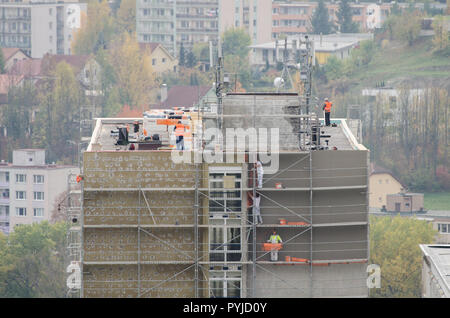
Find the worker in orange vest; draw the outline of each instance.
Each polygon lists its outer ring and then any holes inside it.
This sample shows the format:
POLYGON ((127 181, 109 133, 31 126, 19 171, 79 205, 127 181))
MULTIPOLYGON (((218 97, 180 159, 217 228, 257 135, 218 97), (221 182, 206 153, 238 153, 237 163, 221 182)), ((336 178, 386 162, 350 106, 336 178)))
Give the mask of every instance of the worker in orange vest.
POLYGON ((175 133, 176 137, 176 142, 177 150, 184 150, 184 135, 186 130, 185 126, 180 122, 182 121, 178 121, 178 122, 174 128, 175 133))
POLYGON ((324 102, 323 109, 325 112, 325 124, 326 126, 330 126, 330 116, 332 105, 332 103, 327 99, 329 98, 325 98, 324 102))

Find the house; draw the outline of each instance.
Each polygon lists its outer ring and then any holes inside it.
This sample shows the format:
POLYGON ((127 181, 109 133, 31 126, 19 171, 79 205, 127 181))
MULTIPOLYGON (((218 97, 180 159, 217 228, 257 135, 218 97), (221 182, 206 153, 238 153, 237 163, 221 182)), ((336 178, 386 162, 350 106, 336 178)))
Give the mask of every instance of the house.
POLYGON ((388 195, 402 193, 406 188, 401 182, 401 181, 396 178, 391 171, 377 166, 375 164, 371 164, 371 171, 369 179, 369 207, 374 208, 382 208, 387 205, 386 199, 388 195))
POLYGON ((0 74, 0 104, 7 104, 8 102, 8 93, 10 88, 16 86, 21 85, 19 84, 23 81, 24 77, 20 75, 0 74))
POLYGON ((152 108, 161 109, 171 109, 175 107, 180 107, 189 108, 194 107, 210 97, 215 96, 215 92, 214 87, 210 86, 174 86, 169 89, 168 90, 167 85, 163 84, 161 88, 161 101, 158 105, 153 105, 152 108))
POLYGON ((18 61, 21 61, 30 59, 31 58, 24 53, 20 48, 1 48, 3 54, 5 67, 5 71, 9 71, 18 61))
POLYGON ((395 194, 388 194, 386 197, 386 210, 389 212, 407 212, 411 213, 424 211, 424 195, 421 193, 399 193, 395 194))
POLYGON ((162 44, 158 43, 139 43, 140 50, 145 53, 149 54, 150 59, 152 68, 157 74, 161 74, 167 72, 177 72, 178 61, 162 44))

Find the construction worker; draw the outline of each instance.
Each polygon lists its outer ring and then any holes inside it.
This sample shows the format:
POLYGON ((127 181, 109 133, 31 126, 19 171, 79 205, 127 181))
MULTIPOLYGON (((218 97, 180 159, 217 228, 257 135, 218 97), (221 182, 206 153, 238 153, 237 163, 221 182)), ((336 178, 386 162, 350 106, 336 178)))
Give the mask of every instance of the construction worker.
MULTIPOLYGON (((283 243, 282 242, 282 240, 280 236, 278 235, 277 234, 275 230, 274 230, 268 241, 269 242, 273 244, 283 243)), ((271 253, 271 261, 278 261, 278 250, 272 250, 271 253)))
POLYGON ((263 176, 264 172, 263 168, 262 163, 258 160, 256 164, 257 176, 257 188, 262 188, 263 180, 263 176))
POLYGON ((327 99, 329 98, 325 98, 324 101, 323 109, 325 113, 325 124, 326 126, 330 126, 330 116, 332 105, 332 103, 327 99))
POLYGON ((256 224, 261 224, 263 223, 262 218, 260 212, 260 204, 261 198, 259 193, 257 191, 254 198, 251 193, 250 196, 253 202, 253 211, 254 219, 256 222, 256 224))
POLYGON ((178 121, 178 122, 174 128, 175 133, 176 137, 176 142, 177 150, 184 150, 184 135, 186 130, 185 126, 180 122, 182 121, 178 121))

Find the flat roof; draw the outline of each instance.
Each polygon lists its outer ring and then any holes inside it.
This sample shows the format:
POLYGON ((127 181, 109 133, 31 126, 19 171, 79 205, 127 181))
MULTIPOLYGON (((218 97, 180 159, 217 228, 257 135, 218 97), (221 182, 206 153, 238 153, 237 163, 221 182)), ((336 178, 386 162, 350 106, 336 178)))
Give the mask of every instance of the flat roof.
POLYGON ((420 247, 423 253, 426 258, 431 264, 433 273, 436 278, 446 297, 450 297, 450 244, 421 244, 420 247))

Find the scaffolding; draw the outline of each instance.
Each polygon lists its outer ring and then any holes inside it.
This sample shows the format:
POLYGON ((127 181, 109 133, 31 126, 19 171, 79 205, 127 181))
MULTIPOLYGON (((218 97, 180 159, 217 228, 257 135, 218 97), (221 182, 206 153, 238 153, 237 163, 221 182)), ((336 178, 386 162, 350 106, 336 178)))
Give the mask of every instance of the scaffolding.
MULTIPOLYGON (((367 165, 354 165, 352 161, 347 165, 321 168, 314 166, 315 154, 337 155, 337 152, 320 151, 317 142, 320 133, 318 117, 311 115, 301 115, 290 106, 289 111, 272 113, 271 118, 290 121, 298 135, 290 139, 295 141, 297 149, 279 153, 286 161, 278 172, 264 177, 262 188, 256 188, 256 169, 249 160, 236 164, 177 164, 167 163, 170 154, 163 152, 86 152, 84 164, 82 232, 83 238, 83 296, 91 297, 261 297, 261 285, 269 296, 284 294, 311 298, 327 291, 354 291, 359 296, 365 288, 365 272, 341 278, 314 275, 315 271, 333 265, 364 264, 368 257, 368 239, 335 236, 331 241, 316 241, 315 236, 326 230, 333 231, 337 228, 368 227, 367 202, 343 203, 315 202, 315 195, 337 190, 352 193, 367 193, 367 165), (271 229, 283 231, 285 251, 279 253, 286 256, 275 263, 267 260, 268 252, 261 249, 271 229), (257 224, 246 193, 258 194, 262 197, 261 214, 268 223, 257 224), (214 176, 214 167, 229 167, 238 186, 228 188, 224 185, 228 175, 214 176), (279 269, 301 273, 289 279, 279 269), (300 198, 304 201, 285 201, 286 197, 300 198), (275 188, 275 181, 284 184, 285 188, 275 188), (288 220, 287 224, 280 224, 279 218, 288 220), (241 170, 240 177, 236 176, 236 168, 241 170), (214 241, 214 235, 223 239, 214 241), (237 208, 232 201, 240 202, 237 208), (339 252, 350 257, 340 257, 339 252), (322 255, 335 256, 328 259, 322 255)), ((224 124, 236 117, 248 117, 254 128, 259 120, 267 120, 267 115, 254 109, 253 114, 222 114, 224 124)), ((285 108, 283 103, 276 107, 285 108)))

